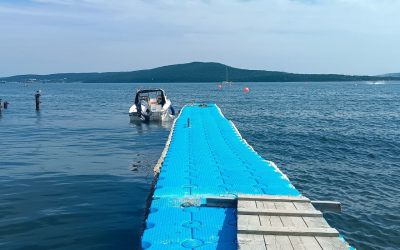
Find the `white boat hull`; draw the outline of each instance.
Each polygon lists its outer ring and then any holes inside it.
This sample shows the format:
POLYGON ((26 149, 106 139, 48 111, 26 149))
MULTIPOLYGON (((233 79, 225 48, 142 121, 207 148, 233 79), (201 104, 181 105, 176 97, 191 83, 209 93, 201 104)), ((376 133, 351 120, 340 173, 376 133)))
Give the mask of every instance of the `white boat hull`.
POLYGON ((144 120, 143 118, 137 111, 136 105, 132 105, 132 106, 129 111, 129 115, 130 119, 132 122, 137 121, 168 121, 172 120, 176 117, 175 116, 171 114, 170 109, 170 101, 167 106, 166 104, 161 110, 152 108, 150 115, 149 114, 148 119, 144 120))
MULTIPOLYGON (((170 114, 168 113, 170 112, 161 113, 163 112, 153 112, 149 117, 148 121, 166 121, 174 119, 174 116, 170 114)), ((131 112, 133 113, 129 113, 130 120, 134 122, 135 121, 143 121, 140 115, 137 114, 137 112, 131 112)))

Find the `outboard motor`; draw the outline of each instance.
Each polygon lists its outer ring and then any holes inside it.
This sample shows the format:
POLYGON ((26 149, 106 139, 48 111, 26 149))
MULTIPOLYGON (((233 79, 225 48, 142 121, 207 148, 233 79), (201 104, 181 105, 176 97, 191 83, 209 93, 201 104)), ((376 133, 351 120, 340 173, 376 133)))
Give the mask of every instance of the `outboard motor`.
POLYGON ((142 100, 138 103, 137 108, 138 112, 137 113, 141 120, 145 121, 149 121, 151 115, 151 111, 150 106, 147 101, 143 100, 142 100))

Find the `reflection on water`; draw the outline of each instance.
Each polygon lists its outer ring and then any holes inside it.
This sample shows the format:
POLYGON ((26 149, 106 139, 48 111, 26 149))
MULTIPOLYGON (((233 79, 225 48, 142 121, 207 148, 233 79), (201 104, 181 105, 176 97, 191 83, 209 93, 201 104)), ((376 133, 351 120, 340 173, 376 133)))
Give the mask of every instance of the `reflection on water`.
POLYGON ((138 130, 138 133, 142 134, 155 129, 161 129, 161 128, 170 130, 173 124, 173 120, 169 120, 167 121, 146 121, 148 122, 142 121, 130 121, 130 125, 138 130))
MULTIPOLYGON (((41 110, 36 112, 32 95, 38 85, 6 84, 0 85, 0 97, 13 104, 0 117, 0 249, 138 249, 145 204, 153 174, 152 170, 164 147, 172 122, 131 123, 127 113, 138 86, 133 84, 95 84, 72 83, 39 85, 43 92, 41 110)), ((361 249, 398 249, 400 232, 399 201, 400 134, 400 84, 391 82, 381 85, 337 83, 238 83, 219 89, 217 84, 149 84, 149 87, 160 87, 164 89, 177 111, 185 104, 195 102, 216 102, 228 118, 233 120, 245 139, 265 158, 275 161, 303 194, 313 199, 325 199, 342 201, 344 211, 340 214, 327 213, 326 217, 333 226, 337 227, 350 243, 361 249), (242 87, 250 87, 251 92, 243 94, 242 87)))
POLYGON ((36 116, 37 120, 36 118, 35 124, 37 125, 40 125, 41 119, 41 111, 39 110, 35 110, 36 116))

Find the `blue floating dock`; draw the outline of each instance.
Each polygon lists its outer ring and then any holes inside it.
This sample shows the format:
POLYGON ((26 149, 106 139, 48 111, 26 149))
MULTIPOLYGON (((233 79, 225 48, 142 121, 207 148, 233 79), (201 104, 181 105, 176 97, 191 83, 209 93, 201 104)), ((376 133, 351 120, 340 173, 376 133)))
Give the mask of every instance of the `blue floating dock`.
POLYGON ((235 198, 239 194, 293 196, 297 197, 301 195, 274 163, 264 159, 256 153, 241 136, 234 124, 225 118, 218 107, 214 104, 185 106, 174 124, 166 147, 156 169, 158 177, 154 190, 144 232, 142 236, 142 249, 238 249, 236 208, 206 207, 206 197, 230 197, 235 198))

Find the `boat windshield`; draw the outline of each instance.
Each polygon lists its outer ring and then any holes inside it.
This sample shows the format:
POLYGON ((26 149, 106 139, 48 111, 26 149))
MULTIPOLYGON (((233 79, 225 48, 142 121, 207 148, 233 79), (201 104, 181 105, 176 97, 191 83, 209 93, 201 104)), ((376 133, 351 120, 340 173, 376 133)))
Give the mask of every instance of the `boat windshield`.
POLYGON ((164 94, 162 90, 140 90, 142 91, 138 91, 135 99, 135 103, 138 103, 143 100, 149 103, 150 104, 164 105, 165 103, 165 98, 164 94))

